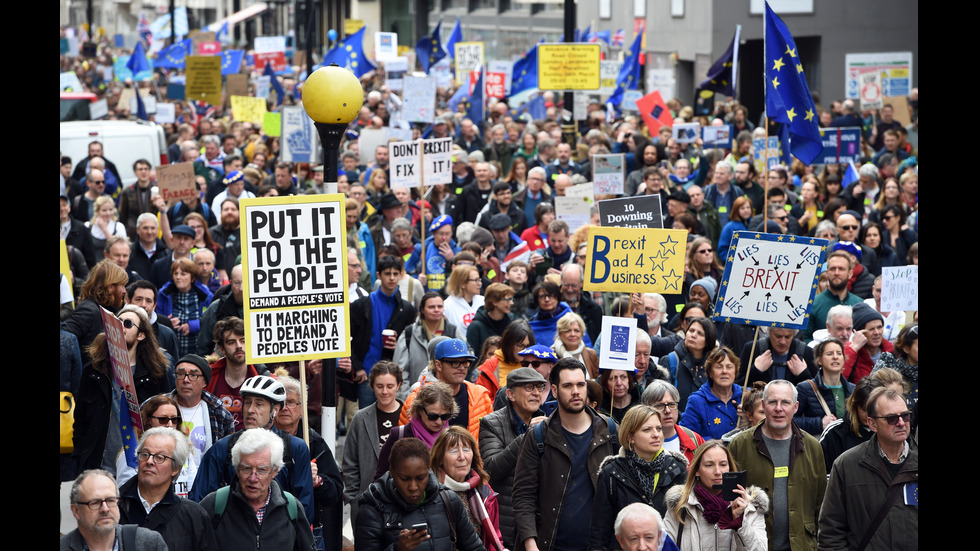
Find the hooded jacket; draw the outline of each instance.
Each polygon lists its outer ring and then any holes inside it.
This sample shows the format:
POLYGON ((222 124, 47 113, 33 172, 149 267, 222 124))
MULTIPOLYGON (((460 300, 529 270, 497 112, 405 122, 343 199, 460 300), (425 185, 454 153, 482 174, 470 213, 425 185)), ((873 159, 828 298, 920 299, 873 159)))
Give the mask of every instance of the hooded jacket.
POLYGON ((679 545, 680 551, 718 551, 722 550, 737 551, 766 551, 768 547, 765 519, 771 505, 766 493, 757 486, 747 486, 746 493, 748 503, 743 513, 741 528, 724 530, 719 528, 717 523, 711 524, 704 518, 702 507, 693 491, 689 494, 682 524, 678 519, 676 508, 683 494, 684 486, 678 485, 667 491, 666 497, 667 513, 665 517, 665 528, 674 542, 678 542, 678 532, 683 531, 679 545))

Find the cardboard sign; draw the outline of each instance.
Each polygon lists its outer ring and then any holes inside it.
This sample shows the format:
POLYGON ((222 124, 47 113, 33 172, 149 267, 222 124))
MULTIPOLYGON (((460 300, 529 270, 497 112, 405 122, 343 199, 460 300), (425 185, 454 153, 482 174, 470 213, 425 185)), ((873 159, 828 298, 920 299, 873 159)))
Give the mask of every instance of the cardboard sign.
POLYGON ((287 67, 284 51, 275 52, 256 53, 254 57, 255 68, 259 71, 264 71, 266 64, 271 63, 274 71, 276 72, 285 71, 287 67))
POLYGON ((266 106, 266 100, 260 98, 256 98, 244 96, 231 96, 232 113, 235 120, 247 121, 260 126, 264 120, 264 115, 267 111, 266 106))
POLYGON ((803 329, 807 327, 819 276, 819 269, 824 263, 828 241, 822 239, 741 231, 735 232, 726 263, 713 318, 720 321, 784 328, 803 329))
POLYGON ((919 309, 918 296, 919 287, 918 280, 918 266, 914 265, 895 267, 882 267, 881 310, 889 312, 898 311, 915 311, 919 309))
POLYGON ((823 149, 819 156, 812 162, 816 164, 837 164, 858 163, 860 156, 860 150, 861 128, 855 127, 851 128, 819 128, 823 145, 823 149))
POLYGON ((652 292, 664 294, 680 294, 683 288, 685 255, 688 231, 680 230, 620 228, 612 228, 592 226, 589 230, 584 287, 587 291, 652 292))
MULTIPOLYGON (((209 31, 194 31, 190 33, 189 37, 192 41, 191 49, 190 51, 199 55, 215 55, 213 54, 205 54, 202 50, 201 45, 205 43, 214 43, 216 40, 216 33, 209 31)), ((217 51, 220 52, 220 44, 217 51)))
POLYGON ((566 191, 570 190, 576 187, 589 188, 590 195, 554 197, 555 209, 555 214, 557 219, 564 220, 569 226, 570 234, 582 226, 589 224, 591 215, 591 208, 594 202, 594 198, 591 194, 591 185, 581 185, 568 187, 566 191))
POLYGON ((186 101, 200 100, 213 104, 220 104, 222 100, 221 56, 187 56, 186 61, 186 78, 185 97, 186 101))
POLYGON ((285 52, 286 48, 286 36, 261 36, 254 38, 254 50, 255 54, 277 52, 285 52))
POLYGON ((602 319, 601 332, 603 336, 599 351, 599 365, 601 369, 624 370, 629 371, 631 377, 635 367, 635 358, 637 319, 633 317, 626 318, 603 315, 602 319))
MULTIPOLYGON (((124 329, 121 320, 101 306, 100 311, 106 339, 108 353, 113 372, 112 375, 115 382, 120 388, 126 399, 129 411, 129 418, 133 426, 142 430, 142 423, 132 371, 130 364, 124 329)), ((115 430, 114 426, 108 430, 115 430)), ((125 415, 121 411, 119 415, 125 415)))
POLYGON ((487 97, 501 98, 505 97, 506 92, 505 85, 505 77, 504 73, 492 72, 487 72, 485 81, 486 85, 486 93, 487 97))
POLYGON ((379 62, 387 62, 398 58, 398 37, 397 33, 385 32, 375 32, 375 60, 379 62))
POLYGON ((599 44, 542 43, 538 45, 538 77, 539 89, 544 90, 565 91, 584 90, 600 90, 600 61, 601 53, 599 44))
POLYGON ((483 42, 457 42, 454 47, 455 81, 458 87, 465 84, 470 72, 483 65, 484 61, 484 46, 483 42))
POLYGON ((389 184, 392 189, 401 188, 418 187, 420 183, 429 186, 439 184, 447 184, 452 182, 452 138, 436 138, 424 140, 406 141, 389 143, 389 154, 390 162, 389 171, 391 176, 389 184))
POLYGON ((883 105, 882 97, 883 93, 882 88, 882 79, 880 74, 875 71, 861 73, 859 77, 860 97, 860 108, 863 110, 870 110, 881 109, 883 105))
POLYGON ((281 110, 281 125, 280 156, 283 161, 292 163, 303 162, 313 163, 317 161, 319 149, 319 139, 312 120, 301 106, 283 106, 281 110))
POLYGON ((700 134, 700 123, 675 123, 672 128, 672 137, 680 144, 692 143, 696 141, 700 134))
POLYGON ((165 202, 172 203, 193 197, 199 194, 196 185, 192 161, 173 164, 163 165, 156 167, 157 185, 165 202))
POLYGON ((242 268, 247 277, 243 281, 245 325, 247 335, 246 362, 263 363, 271 361, 291 361, 350 356, 350 340, 345 219, 345 197, 342 193, 245 199, 241 201, 242 268))
POLYGON ((226 76, 226 88, 228 96, 248 96, 248 74, 230 74, 226 76))
POLYGON ((404 80, 402 119, 411 122, 420 122, 433 123, 436 101, 436 78, 430 77, 414 77, 406 76, 404 80))
POLYGON ((452 151, 453 141, 451 137, 423 140, 423 181, 425 185, 452 184, 452 151))
POLYGON ((613 194, 622 195, 625 191, 625 154, 607 154, 605 155, 591 155, 592 179, 594 186, 594 193, 599 195, 606 194, 613 194))
POLYGON ((661 198, 659 194, 602 200, 597 203, 600 217, 600 226, 607 227, 652 228, 663 229, 661 198))
POLYGON ((732 146, 732 126, 728 125, 721 126, 706 126, 701 128, 701 139, 705 148, 711 147, 723 149, 730 149, 732 146))
POLYGON ((156 111, 155 122, 162 124, 165 123, 172 123, 176 122, 175 109, 175 105, 172 103, 158 103, 156 106, 156 111))

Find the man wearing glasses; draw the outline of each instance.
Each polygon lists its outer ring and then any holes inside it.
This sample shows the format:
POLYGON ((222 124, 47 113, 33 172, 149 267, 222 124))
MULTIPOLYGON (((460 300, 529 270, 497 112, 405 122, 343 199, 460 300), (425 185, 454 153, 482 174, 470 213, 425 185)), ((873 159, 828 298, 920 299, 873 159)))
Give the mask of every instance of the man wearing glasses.
POLYGON ((867 402, 868 425, 874 434, 871 439, 845 452, 833 464, 819 519, 819 545, 821 549, 916 549, 918 540, 918 510, 917 493, 918 471, 918 451, 914 440, 910 440, 910 412, 903 396, 894 389, 882 387, 872 391, 867 402))
POLYGON ((754 429, 743 431, 732 439, 729 448, 738 466, 747 471, 747 483, 766 489, 774 514, 765 516, 770 550, 779 551, 817 550, 818 546, 814 530, 827 484, 826 468, 822 448, 814 437, 800 430, 792 419, 799 406, 796 386, 783 379, 777 379, 768 383, 763 391, 765 420, 754 429))
POLYGON ((78 528, 61 537, 60 544, 60 551, 78 551, 87 550, 96 551, 117 549, 121 551, 167 551, 168 547, 161 535, 151 530, 134 526, 125 528, 119 524, 120 512, 115 480, 111 473, 100 469, 93 469, 82 472, 73 483, 70 493, 71 511, 78 524, 78 528))
MULTIPOLYGON (((203 499, 201 505, 215 525, 215 535, 222 549, 272 549, 281 551, 314 549, 313 534, 306 512, 308 506, 299 507, 295 496, 281 488, 276 479, 285 464, 283 442, 278 435, 261 428, 245 430, 231 450, 231 459, 235 472, 231 485, 212 492, 203 499)), ((307 467, 306 476, 311 476, 307 467)))
POLYGON ((119 511, 121 524, 133 524, 161 533, 170 551, 190 551, 217 548, 209 516, 199 504, 176 495, 174 491, 174 481, 179 474, 190 452, 188 440, 181 432, 169 427, 156 427, 146 431, 139 442, 137 450, 138 467, 137 476, 130 479, 120 487, 119 511))
MULTIPOLYGON (((507 405, 480 420, 481 431, 480 452, 485 468, 494 481, 494 490, 498 492, 499 516, 499 525, 504 542, 515 542, 516 530, 512 501, 512 493, 517 460, 524 434, 532 427, 546 418, 546 414, 540 408, 550 392, 546 380, 536 368, 525 366, 508 373, 506 393, 507 405)), ((551 356, 549 360, 536 359, 532 353, 523 357, 523 364, 547 362, 553 364, 554 353, 547 349, 551 356)))
POLYGON ((85 175, 83 183, 86 188, 85 193, 75 196, 72 202, 71 216, 82 223, 93 219, 95 199, 105 194, 106 181, 103 170, 93 169, 85 175))
POLYGON ((235 421, 233 416, 223 405, 220 399, 204 389, 211 380, 211 368, 203 357, 188 353, 177 362, 175 370, 176 378, 176 388, 170 395, 176 400, 181 411, 181 416, 189 430, 192 446, 192 459, 199 465, 204 454, 212 445, 235 431, 235 421))
MULTIPOLYGON (((452 389, 455 401, 459 408, 459 413, 448 423, 466 428, 475 438, 479 439, 480 419, 492 412, 492 397, 485 387, 466 380, 470 364, 477 358, 469 352, 467 344, 464 340, 456 338, 439 342, 435 347, 433 367, 435 379, 446 384, 452 389)), ((418 387, 406 399, 400 417, 399 424, 406 425, 410 422, 409 415, 410 406, 418 391, 418 387)), ((429 376, 423 374, 419 388, 425 385, 429 376)))

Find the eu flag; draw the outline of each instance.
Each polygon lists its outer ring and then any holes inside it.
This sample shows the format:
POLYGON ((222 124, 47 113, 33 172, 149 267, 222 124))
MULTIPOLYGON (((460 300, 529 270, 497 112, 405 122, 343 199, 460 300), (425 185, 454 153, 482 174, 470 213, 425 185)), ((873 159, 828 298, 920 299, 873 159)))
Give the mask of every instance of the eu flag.
POLYGON ((187 51, 182 42, 177 42, 165 48, 158 53, 154 65, 154 67, 176 69, 185 69, 187 51))
POLYGON ((152 70, 146 57, 145 50, 143 46, 142 41, 138 41, 126 66, 135 75, 141 72, 152 70))
POLYGON ((512 75, 511 96, 525 90, 538 87, 538 58, 537 45, 535 45, 519 60, 515 61, 512 71, 512 75))
POLYGON ((547 118, 546 105, 543 95, 539 94, 534 98, 523 104, 513 111, 513 115, 519 115, 523 113, 528 113, 534 120, 542 120, 547 118))
POLYGON ((363 38, 366 27, 365 25, 356 32, 337 42, 334 48, 328 51, 321 66, 325 66, 335 63, 339 66, 350 69, 358 78, 371 71, 377 68, 365 56, 363 50, 363 38))
POLYGON ((790 135, 791 153, 806 165, 811 164, 821 152, 823 147, 816 116, 816 109, 807 84, 794 40, 784 23, 772 10, 767 3, 766 8, 764 59, 766 84, 766 114, 771 119, 787 125, 790 135))
POLYGON ((428 73, 430 67, 446 56, 446 51, 442 48, 440 36, 441 30, 441 20, 431 34, 423 37, 418 42, 415 48, 418 60, 422 67, 424 72, 428 73))
POLYGON ((137 112, 136 114, 138 119, 146 121, 149 120, 146 110, 144 102, 137 86, 136 91, 137 112))
MULTIPOLYGON (((484 111, 484 68, 481 66, 476 69, 478 76, 476 81, 472 88, 467 104, 467 117, 472 121, 480 128, 485 116, 484 111)), ((472 72, 470 78, 472 82, 472 72)))
POLYGON ((285 94, 283 87, 276 76, 271 63, 267 63, 263 74, 270 77, 270 82, 277 95, 277 100, 276 104, 277 106, 282 104, 285 94))
POLYGON ((639 30, 629 51, 626 52, 624 62, 616 81, 616 91, 605 101, 616 106, 620 105, 625 90, 632 90, 637 89, 640 79, 640 75, 641 65, 639 59, 643 35, 645 31, 645 26, 639 30))
MULTIPOLYGON (((244 50, 226 50, 221 53, 222 62, 221 63, 221 73, 223 76, 231 74, 236 74, 239 72, 244 56, 244 50)), ((267 67, 271 65, 270 62, 267 67)))
POLYGON ((451 59, 454 58, 454 47, 457 42, 463 41, 460 19, 457 16, 454 26, 446 43, 445 50, 448 55, 451 59))
POLYGON ((710 90, 722 94, 734 97, 739 43, 741 26, 738 25, 731 43, 728 48, 722 55, 709 69, 707 73, 707 79, 701 82, 698 87, 705 90, 710 90))
POLYGON ((470 83, 468 79, 466 84, 459 86, 452 96, 447 102, 447 106, 452 113, 458 112, 458 105, 469 97, 470 87, 470 83))

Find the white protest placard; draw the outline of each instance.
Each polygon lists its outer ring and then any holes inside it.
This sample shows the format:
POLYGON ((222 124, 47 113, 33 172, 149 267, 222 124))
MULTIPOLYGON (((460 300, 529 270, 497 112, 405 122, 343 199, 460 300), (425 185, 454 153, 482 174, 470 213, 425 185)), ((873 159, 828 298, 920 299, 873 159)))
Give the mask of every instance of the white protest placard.
MULTIPOLYGON (((156 98, 154 95, 147 93, 145 94, 141 92, 140 94, 143 100, 145 110, 147 114, 151 114, 156 113, 157 103, 156 98)), ((130 113, 133 114, 137 113, 137 103, 135 95, 130 100, 130 113)))
POLYGON ((918 265, 913 265, 894 267, 882 267, 882 276, 881 300, 880 307, 882 311, 915 311, 919 309, 918 296, 918 265))
POLYGON ((65 91, 76 92, 84 92, 85 90, 83 87, 74 71, 70 71, 66 72, 60 73, 60 91, 65 92, 65 91))
POLYGON ((863 72, 859 76, 860 104, 862 110, 882 109, 883 103, 883 99, 881 75, 878 71, 863 72))
POLYGON ((248 274, 243 281, 245 325, 247 335, 246 362, 253 363, 350 356, 350 336, 345 218, 345 195, 331 194, 244 199, 240 201, 243 273, 248 274))
POLYGON ((573 92, 573 118, 577 121, 586 120, 588 117, 588 107, 590 100, 590 95, 584 92, 573 92))
POLYGON ((604 155, 591 155, 592 177, 595 194, 615 194, 620 195, 625 193, 625 154, 608 154, 604 155))
POLYGON ((700 123, 694 123, 675 123, 672 127, 672 136, 679 144, 693 143, 700 137, 700 123))
POLYGON ((393 189, 417 187, 421 176, 419 168, 421 164, 421 140, 389 143, 389 170, 390 176, 389 187, 393 189))
POLYGON ((386 79, 386 83, 391 91, 401 91, 403 88, 403 84, 405 76, 408 71, 408 61, 407 57, 398 57, 385 63, 386 79))
POLYGON ((512 80, 513 62, 498 60, 492 60, 487 62, 487 71, 490 72, 505 73, 505 81, 504 83, 506 95, 510 94, 512 80))
POLYGON ((371 128, 366 128, 361 130, 358 139, 360 159, 366 164, 373 161, 375 157, 376 147, 387 144, 388 140, 388 133, 386 128, 377 129, 371 128))
POLYGON ((264 99, 268 99, 271 83, 271 77, 268 75, 261 75, 256 80, 254 97, 264 99))
POLYGON ((617 78, 623 64, 623 61, 611 60, 600 60, 600 86, 599 93, 602 98, 606 98, 615 92, 617 78))
POLYGON ((594 199, 594 186, 588 182, 586 183, 573 185, 566 188, 565 193, 565 197, 585 197, 590 199, 594 199))
POLYGON ((254 38, 254 53, 259 54, 264 53, 281 52, 285 52, 286 48, 286 36, 262 36, 254 38))
MULTIPOLYGON (((391 126, 387 127, 389 140, 394 139, 398 141, 411 141, 412 137, 412 129, 399 127, 391 126)), ((403 121, 391 121, 402 123, 403 121)))
POLYGON ((404 80, 402 98, 403 96, 402 119, 407 121, 432 123, 434 119, 436 100, 436 77, 416 77, 406 76, 404 80))
MULTIPOLYGON (((594 200, 591 196, 566 196, 562 197, 554 197, 556 218, 563 220, 568 224, 571 232, 590 222, 590 210, 594 200)), ((566 191, 576 187, 587 187, 591 188, 591 185, 570 186, 566 191)))
POLYGON ((320 151, 319 138, 312 120, 302 106, 283 106, 281 110, 280 156, 282 161, 291 163, 304 162, 314 163, 318 160, 320 151))
POLYGON ((601 369, 626 370, 632 373, 635 369, 635 356, 637 321, 634 317, 625 318, 603 315, 602 320, 601 333, 602 337, 599 353, 599 365, 601 369))
POLYGON ((375 60, 381 62, 387 62, 398 58, 398 42, 397 33, 387 32, 375 32, 375 60))
POLYGON ((727 125, 721 126, 706 126, 701 129, 701 136, 704 147, 712 146, 729 148, 731 146, 732 134, 732 126, 727 125))
POLYGON ((828 241, 822 239, 741 231, 735 233, 728 257, 722 260, 726 265, 713 318, 717 321, 784 328, 803 329, 807 326, 819 276, 818 270, 823 265, 828 241))
POLYGON ((449 184, 453 182, 452 171, 452 148, 453 142, 452 138, 439 138, 427 139, 423 141, 423 181, 426 186, 441 184, 449 184))
MULTIPOLYGON (((107 101, 104 97, 103 99, 93 102, 89 105, 90 115, 92 120, 100 119, 108 115, 108 110, 107 101)), ((158 111, 157 120, 159 122, 166 122, 159 120, 159 113, 158 111)))
POLYGON ((176 122, 175 113, 175 105, 172 103, 158 103, 156 106, 156 111, 155 122, 163 124, 164 123, 172 123, 176 122))
POLYGON ((642 98, 644 94, 639 90, 627 90, 623 93, 623 97, 621 106, 622 110, 639 111, 639 109, 636 104, 636 101, 642 98))
POLYGON ((457 42, 455 45, 454 59, 456 80, 455 81, 458 86, 464 84, 467 80, 470 72, 483 64, 484 60, 484 46, 483 42, 457 42))

